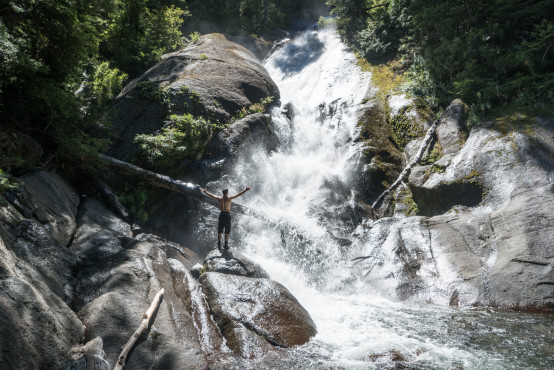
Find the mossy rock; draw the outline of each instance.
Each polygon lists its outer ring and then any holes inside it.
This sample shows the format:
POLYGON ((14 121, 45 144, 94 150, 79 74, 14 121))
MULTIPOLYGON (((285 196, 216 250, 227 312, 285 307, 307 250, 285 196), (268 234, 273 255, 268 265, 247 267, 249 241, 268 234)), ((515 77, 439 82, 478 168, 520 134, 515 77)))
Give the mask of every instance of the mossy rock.
POLYGON ((407 216, 414 216, 418 214, 419 209, 417 204, 413 198, 412 194, 409 188, 402 188, 396 192, 394 206, 395 204, 395 210, 394 208, 395 213, 401 212, 407 216))
MULTIPOLYGON (((225 36, 220 34, 209 34, 201 37, 198 42, 190 45, 179 51, 164 55, 161 61, 125 87, 104 117, 112 135, 113 143, 108 154, 121 160, 134 161, 140 149, 139 144, 134 142, 137 135, 158 135, 163 129, 171 115, 183 116, 187 114, 214 124, 227 124, 240 110, 247 109, 272 97, 274 101, 278 101, 280 96, 278 88, 265 69, 253 54, 243 47, 227 40, 225 36)), ((185 157, 195 157, 192 152, 185 157)))
POLYGON ((409 112, 412 108, 411 104, 403 107, 393 116, 389 120, 389 124, 393 132, 394 141, 398 148, 404 149, 409 142, 420 137, 424 136, 425 132, 423 130, 416 117, 410 115, 409 112))
POLYGON ((359 140, 363 142, 364 146, 362 160, 362 168, 358 171, 359 175, 357 183, 358 189, 367 200, 369 202, 374 201, 385 188, 396 179, 402 169, 403 163, 403 159, 402 154, 395 144, 394 139, 394 135, 387 122, 386 112, 381 102, 376 99, 374 99, 365 104, 361 115, 358 122, 360 129, 359 140))

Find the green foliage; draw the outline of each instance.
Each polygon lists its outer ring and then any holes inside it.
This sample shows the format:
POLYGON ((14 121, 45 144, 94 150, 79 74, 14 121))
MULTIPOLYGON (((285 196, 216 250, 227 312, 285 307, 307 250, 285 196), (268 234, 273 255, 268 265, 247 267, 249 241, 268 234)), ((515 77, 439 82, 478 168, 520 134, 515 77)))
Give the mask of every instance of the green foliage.
POLYGON ((273 103, 274 97, 270 96, 260 100, 260 102, 252 104, 248 107, 244 107, 240 110, 236 112, 235 116, 233 118, 234 120, 241 119, 251 114, 258 113, 266 113, 269 107, 273 103))
POLYGON ((8 175, 1 169, 0 170, 0 204, 4 203, 4 199, 5 193, 7 190, 14 189, 18 187, 17 183, 11 181, 8 175))
POLYGON ((148 212, 147 207, 149 199, 152 197, 152 190, 143 183, 141 182, 137 184, 132 184, 125 183, 123 191, 118 194, 118 197, 121 202, 130 212, 133 216, 138 218, 144 224, 148 219, 148 212))
POLYGON ((91 87, 92 90, 90 94, 93 104, 97 107, 105 107, 108 102, 109 102, 118 94, 122 87, 123 83, 127 78, 127 74, 123 73, 115 68, 110 68, 109 62, 102 62, 95 67, 91 87))
POLYGON ((554 103, 554 25, 551 14, 554 14, 554 2, 546 0, 530 0, 523 3, 516 0, 497 0, 491 1, 469 0, 327 0, 337 18, 337 26, 346 39, 361 55, 376 62, 394 57, 412 65, 406 76, 408 83, 405 90, 413 95, 425 99, 434 110, 447 106, 454 97, 462 98, 470 107, 470 119, 474 122, 480 120, 492 110, 510 105, 521 107, 534 107, 536 112, 549 111, 554 103))
POLYGON ((293 19, 292 15, 297 15, 312 6, 315 1, 273 0, 229 0, 225 1, 217 0, 188 0, 187 3, 192 15, 188 28, 194 30, 199 30, 204 33, 217 32, 221 32, 235 34, 241 33, 246 35, 257 34, 270 30, 279 29, 287 29, 293 19))
POLYGON ((203 107, 200 98, 199 94, 195 91, 191 91, 187 86, 182 86, 178 94, 184 98, 183 107, 186 111, 196 115, 201 115, 203 112, 203 107))
POLYGON ((432 80, 430 73, 426 67, 424 59, 419 55, 414 58, 413 63, 405 74, 405 80, 406 82, 403 86, 403 91, 411 95, 422 99, 433 109, 438 109, 440 105, 439 92, 439 88, 432 80))
POLYGON ((174 5, 165 5, 163 1, 147 0, 122 0, 117 2, 117 9, 113 20, 109 27, 105 41, 102 45, 104 55, 113 61, 114 65, 118 68, 133 76, 137 75, 142 72, 148 67, 159 60, 162 54, 176 50, 183 45, 180 29, 185 17, 189 16, 189 12, 174 5))
POLYGON ((71 174, 78 172, 83 172, 94 173, 103 170, 105 167, 104 162, 99 158, 98 153, 107 150, 110 140, 93 137, 83 131, 79 127, 74 127, 57 133, 57 145, 55 155, 57 160, 66 171, 71 174))
POLYGON ((166 90, 159 87, 156 83, 146 80, 137 83, 136 88, 138 91, 140 96, 151 101, 155 101, 164 103, 169 101, 169 97, 166 90))
POLYGON ((402 40, 408 34, 411 18, 407 10, 410 0, 328 0, 327 4, 332 7, 332 12, 337 18, 336 22, 339 29, 351 45, 355 47, 362 56, 373 61, 382 60, 388 57, 399 49, 402 40))
POLYGON ((200 39, 201 35, 199 32, 195 31, 189 35, 189 43, 194 44, 198 43, 200 39))
POLYGON ((208 58, 209 57, 205 54, 201 54, 199 58, 201 60, 207 60, 208 58))
POLYGON ((141 150, 140 159, 144 161, 151 166, 163 169, 170 169, 175 167, 184 159, 193 159, 200 153, 202 153, 204 146, 212 131, 211 123, 202 118, 198 117, 194 117, 190 114, 182 115, 171 115, 168 123, 164 126, 160 132, 152 135, 146 134, 140 134, 135 137, 135 142, 138 143, 141 150))
POLYGON ((442 157, 442 150, 437 140, 435 140, 435 142, 432 148, 426 156, 421 159, 419 163, 423 165, 428 165, 433 164, 439 159, 442 157))
POLYGON ((336 22, 334 18, 328 18, 321 16, 320 17, 318 21, 318 27, 321 28, 335 27, 336 26, 336 22))

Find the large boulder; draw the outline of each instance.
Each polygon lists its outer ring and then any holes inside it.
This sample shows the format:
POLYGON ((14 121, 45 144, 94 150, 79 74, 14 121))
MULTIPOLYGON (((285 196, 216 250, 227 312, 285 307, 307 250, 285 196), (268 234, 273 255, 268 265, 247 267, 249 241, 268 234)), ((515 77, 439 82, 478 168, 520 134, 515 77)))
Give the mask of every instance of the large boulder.
POLYGON ((223 332, 234 333, 236 328, 247 328, 256 334, 265 338, 272 344, 283 347, 288 347, 304 344, 317 333, 316 327, 309 314, 286 288, 277 282, 267 279, 262 279, 208 272, 201 275, 200 281, 208 303, 217 323, 223 332))
POLYGON ((48 292, 39 282, 28 282, 24 279, 14 276, 0 280, 0 369, 55 369, 66 356, 68 350, 80 341, 84 331, 81 323, 65 303, 54 294, 48 292), (34 287, 38 285, 38 289, 34 287))
POLYGON ((223 338, 217 327, 209 317, 209 310, 202 296, 199 284, 190 274, 185 266, 192 263, 187 259, 192 255, 185 252, 185 248, 146 234, 132 237, 131 228, 96 201, 86 200, 80 208, 77 231, 71 248, 80 260, 77 269, 74 306, 78 315, 87 327, 85 341, 98 337, 102 338, 107 362, 114 365, 122 347, 138 327, 155 294, 163 287, 165 293, 152 325, 147 334, 142 337, 129 358, 126 366, 130 368, 142 368, 145 363, 154 368, 174 369, 181 368, 206 368, 213 360, 233 362, 232 351, 225 346, 223 338), (168 259, 168 252, 174 257, 168 259))
POLYGON ((198 43, 191 44, 182 50, 162 56, 163 60, 126 86, 118 97, 115 103, 105 116, 112 124, 111 130, 115 138, 114 144, 110 151, 111 155, 124 160, 130 160, 137 152, 137 148, 133 141, 137 134, 152 134, 162 127, 169 114, 191 113, 212 118, 221 122, 226 122, 242 109, 271 96, 279 100, 279 89, 253 54, 243 47, 227 40, 225 36, 220 34, 204 35, 198 43))
POLYGON ((32 217, 41 223, 45 230, 58 242, 63 245, 67 246, 75 231, 75 217, 79 203, 79 198, 73 190, 62 180, 60 176, 54 173, 45 171, 41 171, 27 174, 20 178, 24 185, 24 190, 27 194, 23 195, 22 199, 12 198, 14 203, 26 218, 32 217))
POLYGON ((271 123, 270 116, 266 114, 256 113, 245 117, 235 122, 218 133, 213 139, 208 150, 210 154, 215 160, 232 157, 240 151, 246 150, 258 144, 268 151, 275 150, 278 144, 278 139, 270 126, 271 123))
POLYGON ((436 132, 439 142, 441 146, 443 155, 454 155, 462 148, 467 138, 468 128, 466 122, 468 112, 467 111, 467 107, 461 99, 456 99, 446 109, 437 127, 436 132))

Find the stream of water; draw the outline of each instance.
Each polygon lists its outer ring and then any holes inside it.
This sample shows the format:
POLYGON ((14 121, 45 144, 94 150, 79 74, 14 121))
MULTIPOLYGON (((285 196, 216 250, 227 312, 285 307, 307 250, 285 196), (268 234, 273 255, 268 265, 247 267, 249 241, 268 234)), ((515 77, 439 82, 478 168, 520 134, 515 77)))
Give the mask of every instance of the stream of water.
POLYGON ((553 316, 503 312, 485 308, 455 308, 406 302, 393 302, 380 296, 377 289, 352 272, 350 259, 356 255, 356 242, 351 235, 359 221, 353 211, 351 186, 361 147, 356 141, 357 131, 354 113, 370 87, 370 77, 360 71, 355 58, 332 30, 307 31, 284 43, 263 63, 280 89, 282 106, 272 111, 273 124, 281 142, 280 149, 268 155, 262 150, 253 150, 242 157, 231 174, 219 182, 212 184, 213 188, 229 186, 232 193, 248 185, 253 187, 253 191, 240 200, 281 221, 278 227, 247 216, 235 216, 232 244, 265 268, 273 279, 285 285, 308 311, 317 325, 318 333, 308 344, 292 350, 296 368, 339 368, 356 369, 381 368, 482 369, 546 369, 554 367, 554 331, 553 316), (283 108, 289 102, 293 107, 293 119, 289 122, 283 108))

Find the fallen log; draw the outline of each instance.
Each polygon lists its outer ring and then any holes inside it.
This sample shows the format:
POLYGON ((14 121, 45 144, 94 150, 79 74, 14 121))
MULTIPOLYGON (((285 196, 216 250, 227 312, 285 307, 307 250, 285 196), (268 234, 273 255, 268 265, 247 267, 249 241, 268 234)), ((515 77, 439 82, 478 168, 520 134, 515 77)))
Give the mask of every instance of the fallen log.
POLYGON ((162 297, 164 293, 163 287, 156 295, 153 300, 152 304, 143 316, 143 319, 139 327, 133 334, 127 343, 122 347, 122 351, 115 366, 114 366, 113 370, 122 370, 125 366, 127 359, 127 357, 135 344, 140 337, 149 326, 153 315, 159 306, 161 302, 162 297))
POLYGON ((378 214, 377 209, 380 205, 387 195, 391 194, 402 182, 404 178, 408 176, 411 172, 413 166, 417 164, 421 159, 426 148, 427 148, 431 141, 438 125, 439 121, 440 120, 436 119, 428 130, 420 147, 418 151, 412 160, 411 160, 400 174, 396 181, 385 190, 375 201, 372 205, 372 209, 377 217, 375 218, 380 218, 378 214))
MULTIPOLYGON (((106 155, 100 154, 100 158, 109 166, 115 169, 120 173, 137 178, 155 187, 166 189, 176 193, 184 194, 195 197, 214 206, 220 207, 217 201, 203 193, 200 185, 174 179, 168 176, 156 173, 106 155)), ((271 222, 275 222, 274 220, 270 220, 266 215, 240 203, 232 202, 232 208, 233 212, 238 212, 244 214, 249 215, 271 222)))

